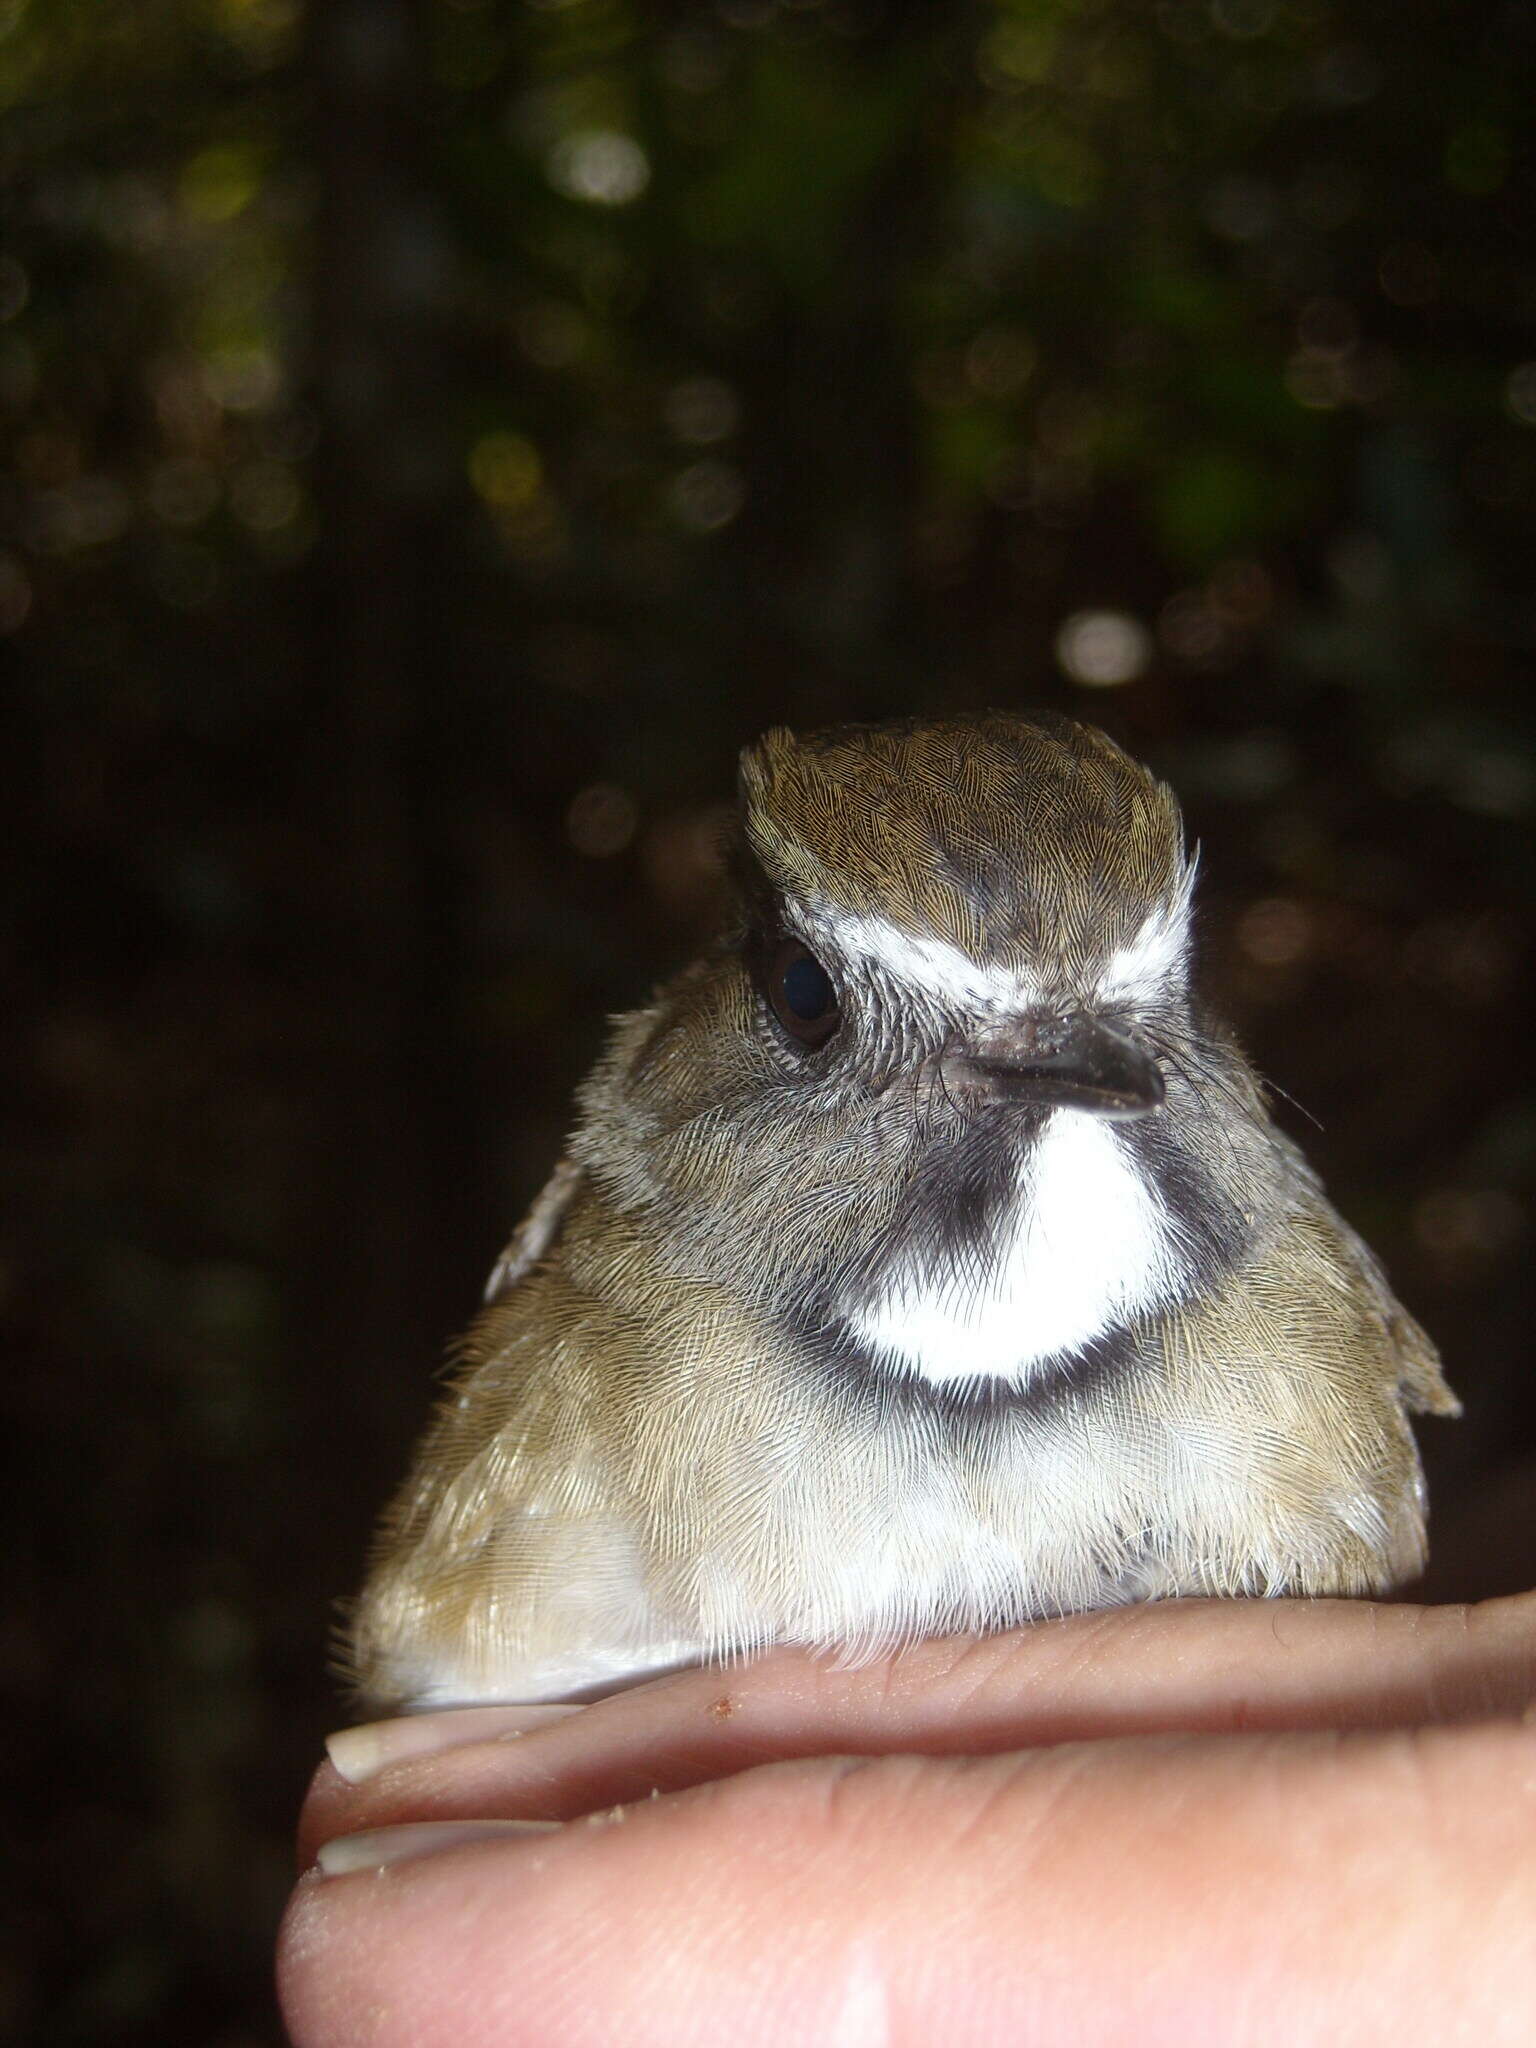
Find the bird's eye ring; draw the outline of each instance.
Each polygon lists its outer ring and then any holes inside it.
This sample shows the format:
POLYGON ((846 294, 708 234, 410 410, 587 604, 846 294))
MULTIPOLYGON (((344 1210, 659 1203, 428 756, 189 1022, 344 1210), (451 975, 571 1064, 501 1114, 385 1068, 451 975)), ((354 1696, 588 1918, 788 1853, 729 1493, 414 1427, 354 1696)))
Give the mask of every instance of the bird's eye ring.
POLYGON ((765 976, 765 993, 778 1022, 797 1043, 809 1049, 822 1045, 836 1031, 842 1015, 835 985, 819 960, 797 939, 784 939, 770 956, 765 976))

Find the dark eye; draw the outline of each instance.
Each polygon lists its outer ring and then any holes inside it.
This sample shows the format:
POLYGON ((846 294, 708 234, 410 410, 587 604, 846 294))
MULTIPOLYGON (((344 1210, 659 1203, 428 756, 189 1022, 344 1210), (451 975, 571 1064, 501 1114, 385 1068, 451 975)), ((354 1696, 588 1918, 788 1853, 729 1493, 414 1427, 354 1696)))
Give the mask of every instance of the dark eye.
POLYGON ((808 1047, 820 1046, 834 1033, 840 1020, 840 1006, 834 985, 820 962, 798 940, 784 940, 770 958, 766 978, 767 996, 778 1020, 794 1039, 808 1047))

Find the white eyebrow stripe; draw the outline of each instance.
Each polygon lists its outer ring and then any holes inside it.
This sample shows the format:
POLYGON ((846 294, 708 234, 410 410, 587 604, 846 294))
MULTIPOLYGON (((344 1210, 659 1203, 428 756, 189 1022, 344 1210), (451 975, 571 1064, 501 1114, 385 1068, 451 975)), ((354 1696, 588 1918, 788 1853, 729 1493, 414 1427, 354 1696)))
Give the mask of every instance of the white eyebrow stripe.
POLYGON ((1196 867, 1192 859, 1182 876, 1175 896, 1152 912, 1132 940, 1112 954, 1095 988, 1099 997, 1154 996, 1183 969, 1188 954, 1190 910, 1196 867))
MULTIPOLYGON (((823 901, 803 904, 803 922, 808 940, 823 940, 841 954, 963 1010, 1009 1014, 1061 1000, 1027 970, 979 962, 946 940, 909 934, 878 913, 857 912, 823 901)), ((1183 970, 1188 954, 1190 910, 1196 866, 1192 858, 1180 878, 1175 894, 1147 917, 1133 938, 1112 953, 1093 984, 1093 996, 1099 1000, 1158 996, 1183 970)))
POLYGON ((1097 983, 1097 993, 1102 996, 1123 996, 1151 992, 1164 985, 1183 959, 1188 941, 1187 920, 1161 912, 1149 918, 1129 944, 1115 950, 1097 983))
POLYGON ((879 914, 853 912, 823 903, 805 906, 808 937, 821 937, 842 953, 915 988, 926 990, 959 1007, 988 1010, 1024 1008, 1044 1000, 1039 984, 1026 973, 977 962, 946 940, 910 935, 879 914))

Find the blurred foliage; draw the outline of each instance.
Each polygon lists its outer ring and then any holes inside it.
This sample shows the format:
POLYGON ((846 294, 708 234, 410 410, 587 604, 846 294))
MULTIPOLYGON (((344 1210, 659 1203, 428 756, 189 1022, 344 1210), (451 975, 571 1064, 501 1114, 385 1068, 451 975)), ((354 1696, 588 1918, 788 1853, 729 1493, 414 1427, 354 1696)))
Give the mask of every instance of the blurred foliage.
POLYGON ((270 2043, 265 1951, 285 1880, 289 1816, 333 1701, 323 1671, 328 1602, 355 1582, 368 1523, 426 1406, 428 1370, 554 1150, 601 1019, 693 947, 719 905, 713 838, 736 746, 767 723, 1042 701, 1103 721, 1173 777, 1206 850, 1211 976, 1269 1073, 1325 1120, 1306 1142, 1444 1344, 1469 1420, 1432 1437, 1446 1587, 1474 1590, 1522 1567, 1486 1510, 1536 1432, 1524 1350, 1535 1111, 1522 1021, 1532 901, 1536 270, 1530 242, 1536 11, 1500 0, 1439 9, 1369 0, 716 0, 137 0, 0 0, 0 505, 5 807, 16 854, 4 910, 7 1203, 0 1282, 13 1330, 11 1562, 22 1588, 0 1640, 21 1806, 46 1825, 0 1973, 4 2020, 38 2041, 270 2043))

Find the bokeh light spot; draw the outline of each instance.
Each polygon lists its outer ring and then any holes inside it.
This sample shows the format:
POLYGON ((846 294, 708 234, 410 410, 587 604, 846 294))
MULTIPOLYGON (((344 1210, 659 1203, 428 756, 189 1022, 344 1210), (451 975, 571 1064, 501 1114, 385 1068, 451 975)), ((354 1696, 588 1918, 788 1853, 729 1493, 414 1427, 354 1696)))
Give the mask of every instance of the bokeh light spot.
POLYGON ((561 138, 546 156, 546 174, 553 188, 571 199, 608 206, 624 206, 638 198, 650 181, 650 163, 642 147, 631 137, 616 129, 581 129, 561 138))
POLYGON ((1221 32, 1235 40, 1255 40, 1266 35, 1274 23, 1276 11, 1274 0, 1212 0, 1211 12, 1214 23, 1221 32))
POLYGON ((1209 191, 1205 203, 1205 216, 1213 231, 1225 239, 1240 243, 1257 241, 1272 230, 1278 218, 1278 203, 1272 187, 1256 179, 1235 173, 1218 180, 1209 191))
POLYGON ((279 461, 263 459, 244 464, 235 474, 230 484, 230 505, 236 516, 256 534, 274 533, 289 525, 298 517, 303 505, 303 493, 290 468, 279 461))
POLYGON ((1107 609, 1075 613, 1064 622, 1056 637, 1056 656, 1066 674, 1079 685, 1092 688, 1118 687, 1134 681, 1145 669, 1152 652, 1152 637, 1145 627, 1131 615, 1107 609))
POLYGON ((711 457, 689 466, 673 479, 667 494, 670 508, 683 525, 700 532, 715 531, 730 523, 740 511, 746 496, 745 480, 734 466, 711 457))
POLYGON ((1201 590, 1187 590, 1174 594, 1162 608, 1157 621, 1157 638, 1170 654, 1183 661, 1198 665, 1217 660, 1227 648, 1227 631, 1225 622, 1201 590))
POLYGON ((1416 1204, 1413 1218, 1415 1235, 1426 1250, 1454 1260, 1494 1258, 1508 1252, 1524 1233, 1526 1218, 1522 1203, 1505 1190, 1489 1188, 1470 1189, 1442 1188, 1430 1191, 1416 1204))
POLYGON ((0 322, 7 322, 15 318, 25 307, 30 296, 31 286, 27 271, 14 256, 0 254, 0 322))
POLYGON ((539 494, 544 474, 538 451, 526 437, 513 432, 494 432, 476 441, 468 460, 469 479, 479 496, 488 504, 501 511, 515 511, 528 507, 539 494))
POLYGON ((184 165, 178 187, 182 208, 192 219, 212 225, 228 222, 245 210, 259 190, 261 179, 259 163, 253 150, 236 145, 217 145, 198 152, 184 165))
POLYGON ((1504 395, 1506 408, 1512 417, 1523 424, 1536 426, 1536 361, 1529 361, 1519 365, 1509 373, 1505 384, 1504 395))
POLYGON ((638 822, 638 807, 630 793, 615 784, 600 782, 585 787, 571 800, 566 819, 568 839, 577 851, 591 858, 607 858, 622 852, 632 841, 638 822))
POLYGON ((670 429, 679 440, 704 446, 729 437, 738 429, 740 408, 735 390, 722 379, 710 376, 699 376, 680 381, 669 390, 664 401, 664 415, 670 429))
POLYGON ((590 336, 589 322, 580 310, 566 302, 555 300, 540 300, 524 308, 517 317, 515 325, 518 344, 526 357, 541 368, 555 370, 566 368, 580 359, 587 349, 590 336))
POLYGON ((195 526, 210 516, 219 500, 220 486, 216 473, 208 463, 189 457, 171 459, 159 465, 149 479, 147 495, 151 510, 164 524, 181 527, 195 526))
POLYGON ((272 350, 259 344, 226 346, 212 351, 202 367, 202 380, 209 396, 225 410, 239 413, 258 412, 277 399, 282 385, 281 367, 272 350))
POLYGON ((1012 396, 1028 382, 1036 367, 1037 351, 1029 335, 1020 328, 993 323, 980 330, 967 347, 964 360, 966 378, 974 389, 987 398, 1004 399, 1012 396))
POLYGON ((654 821, 642 839, 640 853, 646 879, 662 910, 679 920, 713 922, 722 908, 725 854, 735 814, 729 806, 719 804, 674 811, 654 821))
POLYGON ((1237 940, 1244 953, 1261 966, 1276 968, 1294 965, 1306 955, 1312 946, 1313 928, 1311 916, 1303 905, 1289 898, 1274 897, 1259 900, 1248 907, 1237 922, 1237 940))

